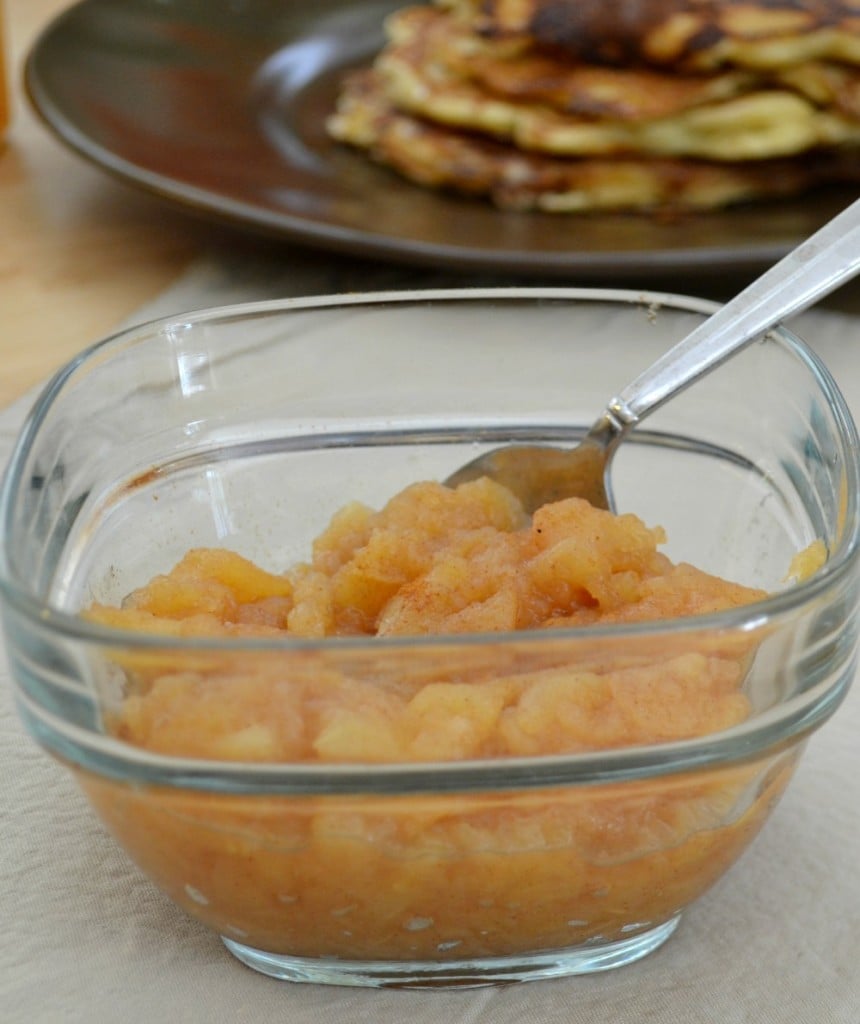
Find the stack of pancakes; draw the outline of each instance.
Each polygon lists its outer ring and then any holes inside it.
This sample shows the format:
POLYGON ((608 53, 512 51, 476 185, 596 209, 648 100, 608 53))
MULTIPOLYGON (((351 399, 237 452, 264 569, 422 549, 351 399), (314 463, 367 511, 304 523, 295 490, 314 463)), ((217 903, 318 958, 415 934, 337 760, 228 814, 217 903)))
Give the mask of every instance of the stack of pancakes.
POLYGON ((371 67, 348 75, 327 129, 335 139, 358 147, 417 183, 487 197, 504 208, 569 211, 714 209, 750 199, 794 195, 825 182, 860 182, 860 0, 437 0, 437 4, 403 8, 386 20, 387 43, 371 67))

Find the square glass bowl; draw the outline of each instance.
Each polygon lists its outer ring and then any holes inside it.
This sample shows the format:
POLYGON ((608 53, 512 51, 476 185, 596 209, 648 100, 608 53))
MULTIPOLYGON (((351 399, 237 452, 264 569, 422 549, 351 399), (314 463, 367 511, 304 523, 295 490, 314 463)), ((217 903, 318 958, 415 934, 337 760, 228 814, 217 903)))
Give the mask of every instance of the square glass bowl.
POLYGON ((242 962, 279 979, 370 985, 463 985, 591 972, 635 961, 669 937, 684 909, 725 872, 752 840, 786 786, 808 736, 835 711, 854 676, 857 634, 858 450, 855 428, 839 390, 814 354, 787 330, 775 330, 658 411, 619 449, 613 472, 617 506, 667 530, 667 555, 770 594, 734 610, 649 623, 436 637, 319 639, 164 636, 107 628, 78 615, 93 602, 116 603, 197 547, 229 548, 275 573, 308 556, 313 539, 341 506, 356 500, 377 508, 412 481, 442 479, 481 450, 510 441, 573 444, 620 386, 700 322, 713 306, 695 299, 619 291, 530 288, 347 296, 230 307, 174 317, 127 331, 84 353, 48 385, 24 427, 3 483, 0 569, 3 621, 20 715, 35 739, 71 769, 109 829, 156 885, 219 935, 242 962), (179 748, 163 751, 125 741, 112 725, 128 702, 179 684, 210 695, 179 748), (259 754, 274 720, 311 731, 318 703, 341 691, 364 696, 349 720, 353 745, 289 761, 259 754), (565 723, 578 718, 591 684, 660 694, 615 744, 564 743, 565 723), (714 668, 733 665, 748 714, 668 738, 655 724, 702 700, 714 668), (450 757, 441 739, 480 720, 488 730, 526 706, 534 743, 516 756, 450 757), (385 746, 407 705, 422 708, 441 738, 420 761, 386 757, 385 746), (485 705, 481 695, 508 678, 526 679, 517 708, 485 705), (197 742, 214 718, 232 744, 221 757, 197 742), (562 735, 549 750, 540 747, 548 723, 562 735))

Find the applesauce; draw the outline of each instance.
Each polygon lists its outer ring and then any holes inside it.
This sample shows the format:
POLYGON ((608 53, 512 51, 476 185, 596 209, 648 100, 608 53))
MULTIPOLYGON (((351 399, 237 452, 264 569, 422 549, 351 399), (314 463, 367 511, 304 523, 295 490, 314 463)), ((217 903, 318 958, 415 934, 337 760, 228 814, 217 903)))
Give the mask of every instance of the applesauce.
MULTIPOLYGON (((429 482, 409 487, 378 512, 354 503, 344 508, 315 542, 310 561, 274 574, 225 549, 199 549, 128 597, 121 608, 93 606, 86 615, 111 626, 179 637, 342 638, 452 637, 434 659, 392 655, 381 661, 365 646, 343 661, 307 651, 285 662, 277 651, 171 654, 168 649, 121 658, 127 682, 106 723, 115 737, 147 750, 174 756, 261 763, 388 764, 566 755, 691 739, 732 727, 751 713, 742 685, 756 638, 682 632, 670 642, 634 636, 624 645, 596 633, 572 661, 566 638, 574 627, 692 616, 750 603, 764 594, 668 559, 660 550, 663 534, 632 515, 612 515, 575 498, 543 507, 530 520, 506 489, 484 479, 452 490, 429 482), (509 643, 512 631, 557 631, 544 645, 509 643), (498 632, 499 645, 456 645, 458 635, 498 632)), ((123 844, 173 899, 227 937, 270 952, 312 957, 396 960, 493 956, 622 939, 670 920, 723 873, 753 837, 787 782, 796 756, 791 750, 752 764, 620 784, 489 794, 258 797, 131 788, 83 775, 83 786, 123 844)))

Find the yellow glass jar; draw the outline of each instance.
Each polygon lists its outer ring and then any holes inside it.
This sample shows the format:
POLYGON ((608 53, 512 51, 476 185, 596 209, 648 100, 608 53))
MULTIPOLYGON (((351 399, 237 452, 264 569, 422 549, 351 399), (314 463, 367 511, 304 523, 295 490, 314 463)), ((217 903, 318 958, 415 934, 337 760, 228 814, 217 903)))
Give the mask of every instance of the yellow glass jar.
POLYGON ((0 3, 0 141, 1 143, 9 125, 11 113, 7 62, 6 62, 8 42, 6 33, 5 14, 2 3, 0 3))

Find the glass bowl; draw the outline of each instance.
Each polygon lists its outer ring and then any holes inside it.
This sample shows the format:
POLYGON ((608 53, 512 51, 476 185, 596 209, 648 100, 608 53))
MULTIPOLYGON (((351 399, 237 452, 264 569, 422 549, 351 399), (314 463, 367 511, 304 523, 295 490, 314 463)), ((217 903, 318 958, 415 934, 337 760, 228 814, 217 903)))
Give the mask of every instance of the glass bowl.
POLYGON ((314 536, 351 500, 378 507, 415 480, 438 480, 485 448, 513 440, 573 443, 616 390, 713 309, 698 299, 620 291, 530 288, 360 295, 236 306, 175 317, 126 331, 81 355, 47 386, 23 429, 3 484, 0 578, 5 633, 20 715, 35 739, 69 767, 111 832, 152 881, 253 968, 282 979, 376 986, 470 985, 599 971, 633 961, 663 943, 685 909, 731 867, 757 833, 791 778, 806 739, 836 710, 854 675, 857 633, 858 449, 855 427, 834 381, 809 348, 786 330, 776 330, 655 413, 620 449, 613 469, 617 506, 666 531, 666 556, 768 593, 739 608, 659 621, 454 635, 321 639, 161 634, 106 625, 79 614, 94 602, 116 604, 195 548, 230 549, 275 575, 308 556, 314 536), (154 736, 182 736, 176 749, 139 743, 115 724, 154 693, 201 695, 179 729, 169 699, 154 711, 154 736), (722 717, 709 702, 721 673, 732 679, 734 716, 722 717), (275 731, 291 732, 303 756, 283 757, 269 744, 275 731), (418 755, 396 753, 407 716, 418 755), (477 728, 490 738, 477 757, 465 741, 477 728), (515 731, 520 745, 493 747, 500 728, 515 731), (339 692, 361 700, 346 713, 331 707, 339 692), (705 715, 694 727, 683 723, 693 706, 705 715), (214 728, 221 746, 202 741, 214 728))

